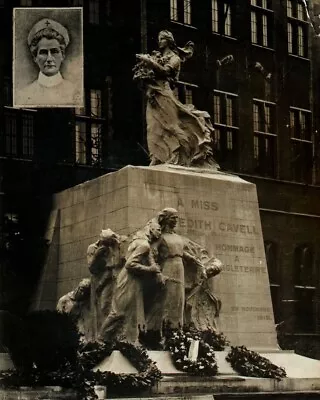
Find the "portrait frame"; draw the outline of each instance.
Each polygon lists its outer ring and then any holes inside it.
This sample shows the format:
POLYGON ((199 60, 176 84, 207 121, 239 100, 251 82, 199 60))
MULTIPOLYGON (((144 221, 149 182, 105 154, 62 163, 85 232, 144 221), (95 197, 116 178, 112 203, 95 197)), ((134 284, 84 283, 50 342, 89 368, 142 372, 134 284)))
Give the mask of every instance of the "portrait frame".
POLYGON ((13 81, 13 107, 44 108, 48 107, 71 108, 82 107, 84 102, 83 31, 83 7, 57 8, 21 8, 13 8, 13 58, 12 63, 13 81), (54 29, 61 27, 61 32, 66 33, 68 40, 65 47, 63 60, 56 76, 52 79, 48 79, 40 72, 40 68, 31 51, 29 45, 34 33, 44 28, 45 19, 48 27, 54 29))

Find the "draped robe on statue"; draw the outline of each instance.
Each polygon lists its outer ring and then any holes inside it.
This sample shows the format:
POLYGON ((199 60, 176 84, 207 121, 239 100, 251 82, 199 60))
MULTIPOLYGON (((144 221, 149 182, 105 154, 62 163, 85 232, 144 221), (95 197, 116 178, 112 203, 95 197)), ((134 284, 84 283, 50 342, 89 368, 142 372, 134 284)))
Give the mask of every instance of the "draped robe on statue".
POLYGON ((150 243, 145 238, 137 238, 128 246, 127 260, 124 267, 119 273, 113 295, 111 309, 110 313, 104 322, 101 329, 100 337, 105 340, 113 339, 117 336, 123 336, 128 342, 135 343, 138 341, 139 333, 139 329, 145 329, 145 315, 144 310, 143 287, 149 280, 155 280, 155 273, 150 271, 150 267, 155 263, 150 243))
POLYGON ((91 334, 92 340, 97 338, 103 322, 110 311, 112 298, 117 275, 122 265, 122 261, 119 246, 109 247, 99 245, 99 241, 88 246, 87 257, 89 269, 91 273, 91 294, 90 298, 91 304, 91 319, 92 323, 91 334))
POLYGON ((192 324, 195 328, 203 330, 210 329, 217 329, 216 319, 219 315, 221 304, 220 300, 213 294, 210 280, 201 278, 201 272, 205 270, 208 278, 215 276, 221 272, 222 265, 221 261, 214 257, 210 258, 206 250, 200 245, 183 236, 179 235, 174 232, 162 233, 158 247, 158 261, 160 266, 165 280, 165 284, 163 288, 154 293, 153 299, 150 299, 151 305, 146 317, 147 330, 162 330, 164 324, 168 324, 172 328, 178 328, 184 325, 192 324))
POLYGON ((146 92, 147 98, 147 105, 146 114, 148 147, 152 164, 167 163, 188 166, 218 166, 212 157, 211 140, 213 129, 208 112, 196 110, 193 105, 184 105, 176 98, 169 84, 177 79, 179 74, 181 61, 180 57, 174 53, 172 54, 162 58, 166 61, 164 66, 166 73, 160 73, 155 71, 156 79, 148 83, 146 92))

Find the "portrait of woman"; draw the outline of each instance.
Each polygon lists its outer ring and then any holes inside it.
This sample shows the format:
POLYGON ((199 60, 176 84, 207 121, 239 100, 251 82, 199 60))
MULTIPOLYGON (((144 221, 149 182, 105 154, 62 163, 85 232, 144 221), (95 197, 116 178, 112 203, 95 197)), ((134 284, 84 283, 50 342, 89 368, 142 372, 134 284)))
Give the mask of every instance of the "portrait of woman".
POLYGON ((14 11, 14 28, 13 97, 14 105, 18 107, 76 107, 83 105, 83 63, 82 28, 82 9, 74 8, 66 10, 58 9, 21 8, 14 11))

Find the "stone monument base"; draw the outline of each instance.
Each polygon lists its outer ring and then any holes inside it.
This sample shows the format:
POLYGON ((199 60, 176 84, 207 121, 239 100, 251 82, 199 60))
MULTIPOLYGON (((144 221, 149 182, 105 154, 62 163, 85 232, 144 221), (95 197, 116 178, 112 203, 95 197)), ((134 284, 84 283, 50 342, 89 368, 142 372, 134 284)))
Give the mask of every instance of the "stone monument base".
MULTIPOLYGON (((89 244, 96 241, 101 229, 109 228, 119 234, 128 235, 132 234, 142 227, 162 209, 172 207, 178 210, 177 233, 196 242, 208 251, 210 256, 216 256, 224 265, 220 274, 210 280, 209 285, 213 294, 223 302, 219 321, 214 321, 220 331, 224 333, 232 345, 243 345, 263 349, 278 349, 260 219, 257 194, 255 185, 245 181, 237 176, 215 171, 177 167, 163 165, 151 167, 128 166, 116 172, 108 174, 69 189, 55 195, 54 204, 46 237, 51 241, 48 259, 35 301, 35 309, 54 308, 59 298, 78 286, 81 279, 88 277, 89 273, 85 256, 89 244)), ((191 288, 195 280, 196 270, 185 270, 185 286, 191 288)), ((206 303, 200 311, 207 316, 206 303)))
MULTIPOLYGON (((219 395, 225 395, 229 394, 233 399, 236 394, 242 394, 242 399, 247 398, 254 398, 262 393, 269 396, 281 393, 282 395, 281 399, 294 398, 293 395, 300 399, 307 399, 304 394, 308 393, 311 396, 319 396, 310 398, 320 398, 320 361, 311 359, 301 356, 289 351, 276 351, 268 353, 261 353, 261 356, 265 357, 278 366, 284 367, 287 373, 287 377, 281 380, 262 378, 256 378, 240 376, 236 373, 225 359, 228 351, 215 352, 218 366, 218 375, 213 377, 201 377, 191 376, 176 369, 173 363, 169 352, 161 351, 148 351, 149 356, 157 365, 163 375, 163 379, 155 386, 151 390, 152 394, 156 395, 171 396, 185 396, 192 397, 196 394, 203 394, 208 393, 213 394, 214 398, 220 399, 219 395), (247 394, 245 398, 243 394, 247 394)), ((118 352, 114 352, 100 364, 103 367, 102 371, 113 371, 114 359, 118 357, 118 352)), ((130 373, 128 366, 131 363, 127 360, 123 365, 123 370, 121 370, 121 364, 117 364, 117 373, 130 373)))
POLYGON ((149 353, 153 359, 158 359, 158 367, 162 370, 164 377, 153 390, 153 393, 160 395, 172 395, 175 393, 186 396, 191 396, 197 393, 212 393, 215 399, 220 399, 221 395, 225 396, 230 395, 230 397, 222 397, 229 399, 241 394, 241 399, 256 399, 258 394, 261 398, 277 397, 281 392, 281 399, 287 399, 295 398, 300 400, 310 398, 305 395, 307 394, 313 398, 320 398, 320 361, 315 360, 304 357, 291 352, 282 351, 267 353, 259 353, 278 366, 284 367, 287 373, 287 377, 279 381, 274 379, 258 378, 239 376, 225 359, 227 352, 215 352, 219 371, 217 376, 212 378, 202 377, 195 377, 183 374, 179 371, 172 373, 174 366, 169 364, 171 359, 169 354, 155 357, 149 353))

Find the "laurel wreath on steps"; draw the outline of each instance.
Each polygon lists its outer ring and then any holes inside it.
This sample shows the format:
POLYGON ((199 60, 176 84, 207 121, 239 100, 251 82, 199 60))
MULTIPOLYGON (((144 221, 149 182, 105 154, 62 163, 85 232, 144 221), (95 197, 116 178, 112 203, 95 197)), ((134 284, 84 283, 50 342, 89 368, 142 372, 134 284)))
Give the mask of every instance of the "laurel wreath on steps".
POLYGON ((173 362, 177 369, 191 375, 204 376, 215 376, 218 372, 218 368, 214 353, 215 349, 208 343, 204 341, 200 334, 182 329, 173 331, 166 342, 166 348, 170 351, 173 362))
MULTIPOLYGON (((212 330, 198 331, 188 328, 184 328, 170 331, 166 338, 167 348, 170 351, 173 362, 177 369, 192 375, 203 376, 215 376, 218 372, 217 363, 215 357, 214 352, 224 350, 229 344, 225 336, 212 330), (192 359, 192 352, 191 348, 196 341, 198 349, 197 356, 192 359)), ((286 372, 282 367, 278 367, 269 360, 258 353, 248 349, 244 346, 233 346, 229 351, 225 359, 231 364, 232 368, 242 376, 268 378, 280 380, 286 376, 286 372)))

